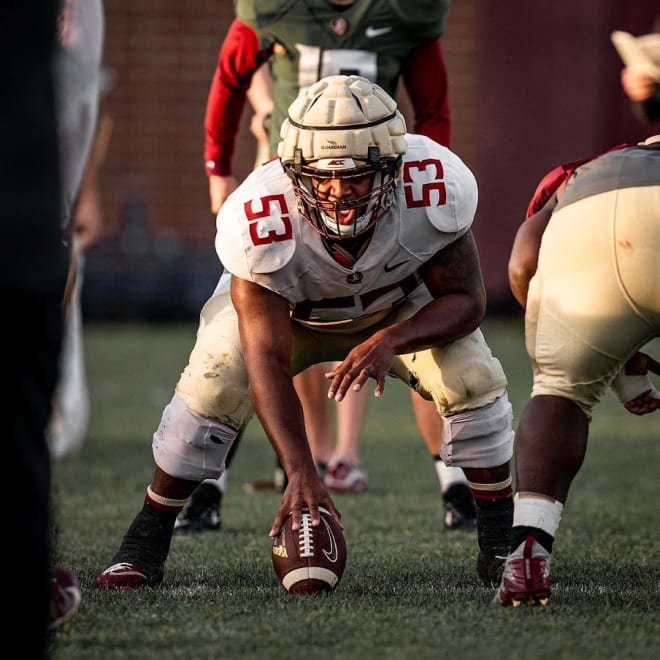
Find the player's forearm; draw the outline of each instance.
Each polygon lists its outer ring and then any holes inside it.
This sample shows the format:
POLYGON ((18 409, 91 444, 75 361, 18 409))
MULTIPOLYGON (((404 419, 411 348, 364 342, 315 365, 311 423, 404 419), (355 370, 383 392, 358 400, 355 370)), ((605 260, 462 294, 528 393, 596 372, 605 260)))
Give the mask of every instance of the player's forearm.
POLYGON ((393 324, 379 332, 380 337, 389 344, 397 355, 446 345, 471 333, 479 327, 485 312, 485 303, 479 295, 475 296, 463 293, 445 295, 429 303, 408 320, 393 324))
POLYGON ((269 440, 288 475, 305 464, 309 467, 313 467, 313 459, 306 437, 302 407, 294 388, 289 367, 267 355, 254 360, 257 364, 248 364, 251 394, 256 413, 269 440))

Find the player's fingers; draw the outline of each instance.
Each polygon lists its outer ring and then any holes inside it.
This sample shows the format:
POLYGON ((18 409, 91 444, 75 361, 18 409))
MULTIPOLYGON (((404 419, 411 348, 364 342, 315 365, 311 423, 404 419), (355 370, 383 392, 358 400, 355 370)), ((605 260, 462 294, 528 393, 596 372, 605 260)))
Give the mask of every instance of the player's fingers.
POLYGON ((359 374, 354 380, 351 388, 355 391, 360 391, 367 382, 369 378, 369 374, 367 373, 366 369, 362 369, 359 374))
POLYGON ((270 538, 275 538, 279 534, 283 524, 285 518, 286 517, 282 515, 281 508, 277 513, 274 519, 271 529, 268 534, 270 538))
POLYGON ((312 527, 317 527, 320 523, 320 516, 319 507, 317 503, 311 503, 307 506, 308 510, 312 527))
POLYGON ((341 377, 339 375, 335 375, 332 377, 332 381, 329 387, 327 395, 329 399, 334 399, 340 385, 341 381, 341 377))
POLYGON ((377 379, 377 381, 376 386, 374 392, 374 396, 378 398, 380 398, 382 395, 384 391, 385 387, 385 377, 381 377, 377 379))
POLYGON ((630 412, 636 415, 644 415, 660 409, 660 398, 657 397, 652 390, 647 390, 625 404, 625 408, 630 412))
POLYGON ((297 531, 302 525, 302 515, 303 509, 306 505, 299 499, 290 509, 290 514, 292 518, 292 530, 297 531))
POLYGON ((337 372, 331 383, 328 393, 328 398, 333 398, 337 401, 341 401, 344 397, 354 379, 354 374, 349 371, 336 370, 337 372))

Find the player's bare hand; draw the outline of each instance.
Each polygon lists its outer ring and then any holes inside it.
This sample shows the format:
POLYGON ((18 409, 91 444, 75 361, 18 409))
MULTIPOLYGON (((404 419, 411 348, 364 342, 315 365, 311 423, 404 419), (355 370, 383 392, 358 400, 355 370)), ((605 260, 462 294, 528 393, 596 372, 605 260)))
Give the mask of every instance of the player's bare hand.
POLYGON ((360 391, 370 377, 376 380, 374 395, 380 398, 384 390, 386 377, 395 355, 395 351, 383 337, 376 333, 370 338, 353 348, 342 362, 338 363, 334 370, 326 373, 325 377, 332 380, 328 392, 328 397, 340 401, 344 398, 349 389, 360 391))
POLYGON ((88 179, 84 186, 80 190, 74 208, 72 216, 72 228, 75 241, 81 252, 85 252, 94 245, 98 243, 101 237, 103 228, 101 204, 98 186, 94 180, 88 179))
POLYGON ((626 409, 633 414, 638 415, 644 415, 660 409, 660 397, 658 392, 653 390, 647 390, 624 404, 626 409))
POLYGON ((631 100, 638 102, 646 101, 653 93, 656 82, 654 78, 648 73, 642 70, 631 68, 624 68, 621 73, 621 81, 624 90, 631 100))
POLYGON ((214 215, 217 214, 220 208, 227 198, 238 186, 238 182, 236 178, 230 175, 226 176, 209 175, 209 191, 211 211, 214 215))
POLYGON ((341 515, 334 505, 330 496, 316 471, 300 470, 288 476, 288 485, 282 496, 269 536, 274 539, 279 533, 284 521, 291 512, 293 517, 292 527, 294 531, 300 528, 302 519, 302 509, 307 508, 310 514, 312 527, 318 526, 320 522, 319 506, 323 505, 341 524, 341 515))

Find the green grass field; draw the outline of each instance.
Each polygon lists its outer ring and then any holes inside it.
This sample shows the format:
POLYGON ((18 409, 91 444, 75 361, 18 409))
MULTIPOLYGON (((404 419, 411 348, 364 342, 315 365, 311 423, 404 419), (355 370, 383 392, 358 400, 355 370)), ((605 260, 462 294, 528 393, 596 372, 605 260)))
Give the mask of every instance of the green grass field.
MULTIPOLYGON (((191 538, 174 538, 162 587, 122 593, 94 590, 94 577, 107 565, 140 505, 152 470, 151 437, 193 343, 196 325, 89 325, 85 333, 92 406, 90 434, 80 454, 54 466, 54 500, 59 530, 59 562, 77 570, 84 592, 79 612, 58 631, 52 647, 55 659, 310 659, 545 659, 660 658, 660 413, 640 418, 629 414, 609 395, 596 408, 587 460, 573 486, 557 537, 553 557, 554 594, 548 607, 505 609, 490 603, 494 591, 481 586, 475 571, 476 534, 444 531, 441 520, 441 500, 432 462, 415 428, 407 392, 399 382, 389 379, 384 398, 371 400, 361 448, 363 464, 369 474, 369 491, 357 496, 334 497, 342 513, 349 555, 345 575, 333 595, 307 598, 290 595, 278 584, 271 566, 268 532, 279 497, 274 492, 244 493, 243 483, 272 476, 274 456, 256 418, 250 425, 233 466, 224 503, 222 532, 191 538)), ((516 423, 532 383, 519 319, 488 321, 483 327, 489 343, 508 373, 516 423)))

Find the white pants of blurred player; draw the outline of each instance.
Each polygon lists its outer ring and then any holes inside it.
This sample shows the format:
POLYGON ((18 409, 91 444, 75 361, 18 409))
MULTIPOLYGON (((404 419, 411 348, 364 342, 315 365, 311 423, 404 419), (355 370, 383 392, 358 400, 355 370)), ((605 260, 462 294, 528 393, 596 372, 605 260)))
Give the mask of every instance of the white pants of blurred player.
POLYGON ((81 254, 78 258, 75 278, 68 310, 65 320, 65 329, 60 364, 60 375, 53 402, 53 408, 47 434, 47 438, 52 458, 57 461, 78 452, 83 444, 87 433, 90 411, 89 397, 84 356, 81 305, 81 294, 84 264, 84 259, 81 254))

